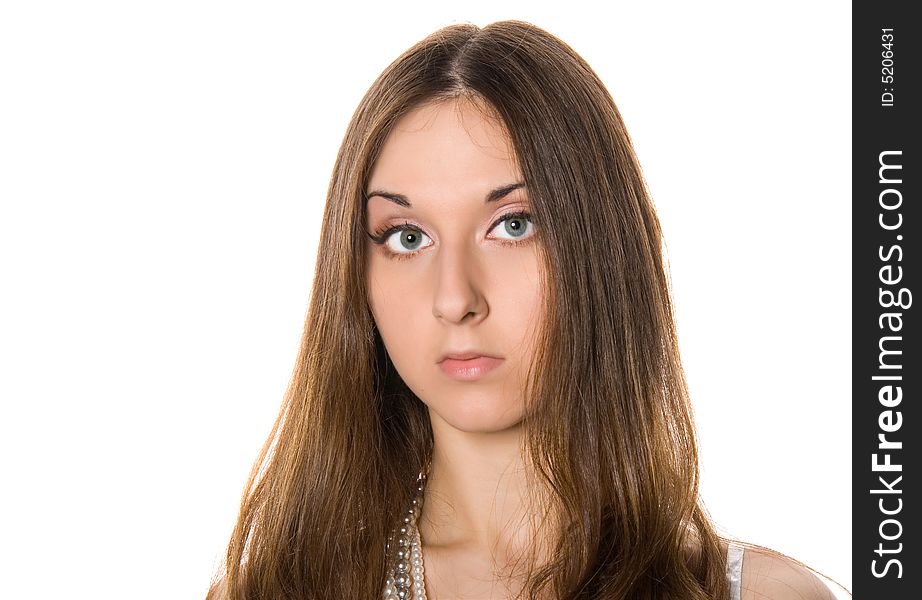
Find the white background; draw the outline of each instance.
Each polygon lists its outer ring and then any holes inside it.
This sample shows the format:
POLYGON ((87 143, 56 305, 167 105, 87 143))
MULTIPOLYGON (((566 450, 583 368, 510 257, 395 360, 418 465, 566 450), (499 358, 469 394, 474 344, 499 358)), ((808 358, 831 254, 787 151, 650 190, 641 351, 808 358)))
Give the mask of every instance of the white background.
POLYGON ((376 75, 401 52, 436 28, 463 20, 481 25, 509 17, 532 21, 571 44, 605 80, 627 123, 665 230, 683 354, 700 429, 704 502, 723 532, 786 552, 851 587, 850 416, 850 7, 840 2, 603 3, 469 2, 439 9, 432 2, 337 5, 320 14, 305 3, 169 1, 151 2, 6 2, 0 9, 0 454, 3 479, 0 572, 4 598, 202 598, 231 530, 248 470, 271 425, 294 362, 311 285, 322 205, 336 152, 351 113, 376 75))

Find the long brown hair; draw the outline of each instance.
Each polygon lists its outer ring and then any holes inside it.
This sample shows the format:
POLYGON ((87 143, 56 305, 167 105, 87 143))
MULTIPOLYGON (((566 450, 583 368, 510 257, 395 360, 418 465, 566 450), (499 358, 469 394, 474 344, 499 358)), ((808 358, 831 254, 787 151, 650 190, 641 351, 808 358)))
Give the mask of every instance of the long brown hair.
POLYGON ((550 560, 530 570, 524 590, 530 598, 724 599, 729 595, 725 572, 726 554, 698 498, 698 456, 690 405, 678 348, 667 274, 663 262, 660 226, 619 111, 600 79, 573 49, 546 31, 521 21, 501 21, 482 28, 467 23, 445 27, 420 41, 387 67, 370 88, 352 117, 337 158, 325 206, 313 289, 297 363, 277 421, 251 475, 227 552, 222 587, 228 600, 379 597, 387 574, 386 539, 413 497, 415 479, 431 455, 433 438, 425 406, 401 380, 388 356, 367 305, 364 270, 366 256, 365 183, 386 138, 398 119, 426 102, 463 98, 481 103, 503 122, 523 176, 539 238, 546 293, 545 317, 529 378, 523 447, 559 518, 542 532, 551 543, 550 560))

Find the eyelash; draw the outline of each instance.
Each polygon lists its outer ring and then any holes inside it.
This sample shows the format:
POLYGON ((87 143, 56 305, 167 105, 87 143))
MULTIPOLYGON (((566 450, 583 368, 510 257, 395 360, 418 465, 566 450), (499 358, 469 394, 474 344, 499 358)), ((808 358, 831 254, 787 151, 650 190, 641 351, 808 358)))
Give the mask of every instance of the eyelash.
MULTIPOLYGON (((405 220, 403 224, 394 225, 377 231, 373 234, 368 234, 370 239, 374 244, 382 246, 386 255, 390 258, 397 260, 402 260, 410 258, 418 254, 420 250, 404 253, 399 253, 391 251, 387 246, 386 242, 393 233, 407 229, 422 232, 421 228, 405 220)), ((529 221, 534 225, 530 212, 526 211, 513 211, 504 215, 499 218, 490 226, 489 230, 492 231, 496 226, 505 221, 515 219, 523 219, 529 221)), ((504 246, 515 246, 525 243, 534 236, 530 235, 521 241, 503 240, 505 239, 495 240, 504 246)))

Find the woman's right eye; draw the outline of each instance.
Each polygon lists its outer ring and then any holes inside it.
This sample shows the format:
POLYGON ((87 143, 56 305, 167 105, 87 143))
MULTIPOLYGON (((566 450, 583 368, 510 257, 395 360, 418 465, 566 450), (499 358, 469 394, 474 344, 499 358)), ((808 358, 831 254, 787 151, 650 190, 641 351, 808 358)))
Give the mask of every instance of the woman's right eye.
POLYGON ((386 244, 389 250, 395 253, 412 253, 423 247, 423 239, 430 239, 427 235, 418 230, 409 228, 404 228, 394 232, 387 237, 386 244))
POLYGON ((419 250, 432 244, 424 244, 424 240, 431 240, 427 235, 409 223, 401 225, 395 225, 379 233, 368 235, 375 244, 383 245, 387 254, 397 258, 403 258, 413 255, 419 250))

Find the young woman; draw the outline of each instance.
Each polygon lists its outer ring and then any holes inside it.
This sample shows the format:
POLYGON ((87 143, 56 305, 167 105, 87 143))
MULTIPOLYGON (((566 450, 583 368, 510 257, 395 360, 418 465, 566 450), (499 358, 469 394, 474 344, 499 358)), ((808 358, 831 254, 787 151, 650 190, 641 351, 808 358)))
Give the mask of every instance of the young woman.
POLYGON ((817 599, 834 597, 806 567, 776 552, 719 538, 699 502, 696 442, 661 250, 660 228, 624 125, 609 93, 587 64, 561 40, 525 22, 505 21, 486 26, 456 25, 435 32, 399 57, 373 84, 353 116, 337 158, 325 209, 315 279, 299 357, 283 409, 249 482, 222 573, 208 597, 242 599, 384 598, 817 599))

